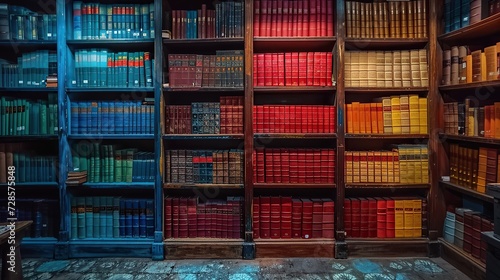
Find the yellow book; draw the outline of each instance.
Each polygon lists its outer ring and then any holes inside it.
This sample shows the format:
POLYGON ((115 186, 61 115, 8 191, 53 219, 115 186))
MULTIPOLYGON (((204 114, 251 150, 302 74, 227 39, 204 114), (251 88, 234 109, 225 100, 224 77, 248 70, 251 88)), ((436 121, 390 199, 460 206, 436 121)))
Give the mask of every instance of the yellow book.
POLYGON ((405 238, 409 238, 413 237, 414 229, 414 217, 413 200, 409 199, 405 199, 404 201, 403 199, 404 209, 404 236, 405 238))
POLYGON ((352 152, 353 158, 352 171, 353 169, 353 183, 359 183, 360 181, 360 153, 355 151, 356 152, 352 152))
POLYGON ((371 133, 376 134, 383 133, 383 131, 379 131, 378 128, 377 106, 377 103, 369 103, 370 108, 369 108, 371 124, 371 133))
POLYGON ((395 161, 398 158, 395 158, 393 152, 387 152, 387 180, 386 182, 390 183, 394 183, 395 181, 394 171, 395 161))
POLYGON ((401 181, 401 171, 400 167, 399 156, 397 151, 393 151, 392 153, 393 157, 393 169, 394 177, 393 182, 396 183, 400 183, 401 181))
POLYGON ((407 87, 412 87, 412 72, 410 60, 410 51, 402 50, 401 53, 401 67, 402 87, 408 88, 407 87))
POLYGON ((384 80, 385 82, 385 87, 389 88, 394 86, 393 79, 394 81, 393 74, 393 52, 391 51, 388 51, 384 52, 384 61, 385 61, 384 65, 385 71, 384 70, 385 76, 384 80))
POLYGON ((383 182, 382 180, 383 174, 382 176, 382 172, 384 172, 382 166, 382 152, 378 151, 374 151, 374 181, 375 183, 379 183, 383 182))
POLYGON ((487 81, 487 75, 488 77, 487 70, 487 62, 485 52, 481 53, 481 65, 480 63, 481 71, 481 81, 487 81))
POLYGON ((487 47, 484 50, 485 60, 486 66, 485 64, 486 72, 486 80, 490 81, 491 80, 497 80, 498 76, 497 63, 497 47, 498 46, 495 45, 487 47))
POLYGON ((360 182, 363 183, 367 183, 368 181, 368 164, 367 160, 368 160, 366 151, 361 151, 360 153, 359 151, 360 159, 359 163, 360 175, 360 182))
POLYGON ((401 51, 394 51, 393 54, 393 86, 396 87, 402 87, 402 77, 403 79, 402 72, 402 62, 401 51))
POLYGON ((410 132, 410 119, 409 96, 407 95, 402 95, 398 98, 400 98, 400 108, 401 128, 401 133, 404 134, 409 134, 410 132))
POLYGON ((370 87, 377 87, 377 80, 378 76, 377 69, 377 52, 373 51, 369 52, 368 51, 367 66, 367 86, 370 87))
POLYGON ((477 191, 481 193, 485 193, 486 183, 487 162, 487 148, 481 147, 479 149, 479 159, 477 181, 477 191))
POLYGON ((368 175, 367 182, 373 183, 374 181, 375 183, 375 169, 374 152, 372 151, 368 151, 367 154, 367 177, 368 175))
POLYGON ((346 151, 345 154, 345 172, 346 176, 345 177, 346 183, 352 183, 353 181, 353 153, 349 151, 346 151))
POLYGON ((426 184, 429 183, 429 162, 428 147, 423 145, 420 149, 421 172, 421 176, 422 176, 421 182, 426 184))
POLYGON ((415 199, 411 202, 413 202, 413 233, 412 237, 421 237, 422 235, 422 200, 420 199, 415 199))
POLYGON ((383 119, 384 133, 388 134, 392 134, 393 133, 392 122, 392 113, 391 98, 389 97, 385 97, 381 99, 383 100, 382 101, 383 119))
POLYGON ((350 134, 354 133, 353 124, 353 117, 352 104, 346 104, 347 124, 347 133, 350 134))
POLYGON ((414 144, 410 146, 406 146, 406 177, 407 183, 411 184, 415 183, 416 173, 415 174, 416 169, 415 162, 416 153, 414 144))
POLYGON ((421 146, 415 146, 413 150, 414 154, 413 156, 414 160, 414 172, 413 183, 422 183, 422 171, 421 150, 421 146))
POLYGON ((351 87, 360 87, 360 52, 350 52, 351 58, 351 87))
POLYGON ((360 133, 360 120, 361 106, 359 102, 353 102, 352 105, 352 120, 353 132, 351 133, 358 134, 360 133))
POLYGON ((408 154, 407 156, 408 151, 407 148, 402 145, 398 145, 399 165, 400 179, 400 183, 405 184, 409 183, 408 174, 409 176, 408 167, 408 159, 407 161, 408 154))
POLYGON ((428 117, 427 110, 427 98, 423 97, 425 98, 419 98, 419 122, 420 134, 428 134, 428 122, 427 115, 428 117))
POLYGON ((389 157, 388 153, 390 152, 380 152, 381 156, 381 182, 386 183, 388 182, 388 163, 389 157))
POLYGON ((392 123, 392 133, 395 134, 400 134, 402 133, 401 126, 401 118, 400 103, 399 96, 391 96, 390 101, 391 99, 391 103, 392 123))
POLYGON ((419 96, 417 95, 409 95, 409 110, 410 130, 410 134, 418 134, 420 133, 420 129, 419 124, 420 126, 419 101, 419 96))
POLYGON ((468 54, 466 58, 466 83, 472 83, 472 68, 473 70, 472 61, 472 55, 468 54))
POLYGON ((426 49, 422 49, 420 50, 419 50, 420 70, 421 86, 424 87, 428 87, 429 85, 429 79, 428 75, 429 71, 428 68, 427 51, 426 49))
POLYGON ((405 207, 404 200, 399 199, 395 199, 395 237, 398 238, 404 238, 405 236, 405 217, 404 213, 405 207))
POLYGON ((466 111, 467 123, 467 130, 466 132, 467 136, 474 136, 475 134, 474 132, 476 128, 475 129, 475 125, 474 108, 472 107, 468 109, 467 113, 466 111))
POLYGON ((359 86, 362 87, 368 87, 368 58, 369 52, 363 51, 362 52, 358 52, 359 58, 359 86))
POLYGON ((376 86, 379 87, 385 87, 385 75, 385 55, 383 51, 377 51, 376 54, 376 78, 377 76, 376 82, 376 86))

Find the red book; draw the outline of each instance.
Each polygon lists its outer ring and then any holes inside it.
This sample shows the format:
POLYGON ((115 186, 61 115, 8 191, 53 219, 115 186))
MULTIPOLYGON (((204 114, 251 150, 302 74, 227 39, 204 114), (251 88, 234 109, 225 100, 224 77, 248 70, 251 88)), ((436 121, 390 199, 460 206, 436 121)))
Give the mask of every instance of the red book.
POLYGON ((302 238, 304 239, 308 239, 312 238, 313 230, 313 202, 309 199, 302 199, 302 207, 303 211, 302 216, 302 238))
POLYGON ((259 222, 260 214, 260 198, 258 197, 254 197, 253 200, 253 204, 252 202, 253 208, 252 216, 253 218, 253 239, 257 239, 260 238, 260 220, 259 222))
POLYGON ((206 221, 207 223, 206 216, 206 209, 205 204, 198 204, 197 209, 197 237, 206 237, 206 228, 207 226, 206 221))
POLYGON ((326 36, 333 37, 334 35, 333 10, 333 0, 327 0, 327 20, 326 24, 327 24, 326 28, 327 32, 326 36))
POLYGON ((292 238, 302 238, 302 215, 303 211, 302 206, 302 201, 299 199, 292 199, 292 238))
POLYGON ((482 218, 478 215, 473 215, 472 218, 472 250, 471 254, 475 257, 480 259, 481 243, 481 225, 482 221, 481 220, 482 218))
POLYGON ((316 36, 322 36, 322 23, 321 25, 322 19, 322 15, 324 11, 322 9, 322 2, 325 0, 317 0, 316 3, 316 36))
POLYGON ((298 1, 292 1, 291 4, 292 9, 291 16, 292 16, 291 25, 289 23, 289 36, 294 37, 298 36, 298 31, 297 33, 298 25, 298 1))
POLYGON ((322 60, 322 56, 320 52, 315 52, 314 55, 314 65, 313 84, 315 86, 320 86, 322 78, 325 75, 322 73, 322 69, 321 67, 323 63, 321 60, 322 60))
POLYGON ((361 237, 361 201, 357 198, 351 198, 351 221, 352 233, 351 237, 357 238, 361 237))
POLYGON ((257 54, 257 85, 260 86, 264 86, 265 84, 265 73, 266 69, 265 62, 265 54, 260 53, 262 54, 257 54))
POLYGON ((267 86, 272 86, 273 84, 273 63, 273 54, 271 53, 268 53, 264 54, 264 67, 265 71, 264 72, 264 85, 267 86))
POLYGON ((281 152, 282 158, 282 163, 281 161, 282 167, 282 182, 285 183, 290 183, 290 153, 288 149, 282 149, 282 154, 281 152))
POLYGON ((276 29, 277 23, 277 0, 271 0, 271 32, 270 36, 272 37, 276 37, 277 35, 277 27, 276 29))
POLYGON ((317 36, 317 30, 316 26, 317 16, 317 8, 316 1, 321 1, 319 0, 310 0, 309 5, 309 9, 310 13, 309 18, 309 36, 313 37, 317 36))
POLYGON ((331 52, 327 52, 326 55, 326 72, 325 70, 326 76, 326 86, 331 86, 333 85, 332 81, 333 67, 333 56, 331 52))
POLYGON ((201 11, 201 22, 198 24, 201 25, 201 38, 206 38, 208 37, 207 30, 207 9, 206 4, 202 4, 201 11))
POLYGON ((307 78, 306 85, 309 86, 313 86, 314 82, 313 78, 314 76, 314 52, 308 52, 307 55, 307 78))
MULTIPOLYGON (((260 35, 260 0, 255 0, 254 3, 254 9, 253 28, 254 37, 259 37, 260 35)), ((204 3, 203 5, 205 5, 204 3)))
POLYGON ((386 237, 389 238, 395 238, 395 204, 394 199, 390 198, 386 198, 386 204, 387 208, 386 213, 387 214, 386 219, 386 237))
POLYGON ((346 237, 352 237, 352 213, 351 199, 347 198, 344 201, 344 229, 346 237))
POLYGON ((302 0, 303 4, 303 10, 302 8, 303 13, 302 18, 302 25, 303 23, 302 30, 302 36, 307 37, 309 36, 309 26, 310 28, 309 19, 309 0, 302 0))
POLYGON ((361 215, 360 222, 360 236, 361 238, 365 238, 369 237, 369 201, 365 198, 359 198, 360 202, 360 217, 361 215))
POLYGON ((291 71, 292 75, 292 80, 290 85, 293 86, 298 86, 299 84, 299 53, 297 52, 293 52, 291 57, 292 63, 292 67, 291 71))
POLYGON ((320 34, 322 37, 327 36, 327 0, 321 0, 320 3, 321 18, 320 23, 321 21, 321 28, 320 26, 321 32, 321 34, 320 34))
POLYGON ((257 68, 258 62, 258 58, 257 54, 254 54, 253 57, 253 85, 254 87, 258 86, 258 66, 257 68))
POLYGON ((271 219, 271 198, 269 197, 260 197, 260 218, 259 216, 260 224, 260 238, 267 239, 271 237, 271 223, 270 225, 271 219))
POLYGON ((197 199, 194 197, 190 197, 192 198, 188 198, 187 205, 188 228, 188 234, 189 238, 196 238, 197 236, 197 199))
POLYGON ((189 237, 188 232, 188 212, 187 214, 188 207, 187 202, 187 198, 180 198, 179 207, 179 238, 187 238, 189 237))
POLYGON ((368 233, 369 231, 368 237, 372 238, 376 238, 377 236, 377 200, 376 200, 372 198, 368 198, 369 209, 368 220, 368 233))
POLYGON ((322 236, 322 226, 323 220, 322 222, 323 216, 323 203, 321 199, 312 199, 313 206, 313 210, 312 233, 312 238, 321 238, 322 236))
POLYGON ((179 236, 179 220, 180 202, 180 198, 173 198, 172 203, 172 237, 174 238, 178 238, 179 236))
POLYGON ((322 228, 322 237, 324 238, 328 238, 333 239, 334 237, 334 210, 335 206, 334 205, 334 201, 330 199, 323 199, 323 216, 322 223, 323 221, 322 228))
POLYGON ((463 248, 465 252, 471 253, 472 251, 472 234, 473 230, 472 223, 474 212, 464 212, 464 233, 463 248))
POLYGON ((331 106, 328 108, 330 116, 329 119, 330 120, 329 127, 329 132, 331 133, 335 133, 336 131, 336 108, 335 106, 331 106))
POLYGON ((272 86, 278 86, 279 84, 279 70, 278 61, 279 63, 278 57, 278 53, 273 53, 272 56, 272 75, 271 73, 272 81, 272 86))
POLYGON ((292 53, 286 53, 284 54, 285 72, 285 85, 288 86, 292 85, 292 53))
POLYGON ((171 238, 172 236, 172 206, 173 198, 169 197, 168 197, 164 200, 165 205, 164 212, 164 238, 171 238))
POLYGON ((385 238, 386 236, 387 223, 386 225, 387 218, 387 203, 385 199, 381 198, 377 198, 377 238, 385 238))
POLYGON ((305 2, 300 0, 295 2, 297 2, 297 32, 296 36, 301 37, 303 36, 303 2, 305 2))
POLYGON ((284 239, 288 239, 292 238, 292 198, 290 197, 281 197, 281 238, 284 239))
POLYGON ((290 11, 289 13, 290 2, 289 0, 285 0, 283 1, 282 16, 282 35, 283 37, 287 37, 290 36, 289 33, 289 17, 290 11))
POLYGON ((278 56, 278 86, 285 86, 285 54, 283 53, 279 53, 278 56))
POLYGON ((306 52, 301 52, 297 55, 299 55, 298 68, 299 66, 299 78, 298 85, 301 86, 306 86, 307 84, 307 75, 308 63, 307 59, 308 57, 306 52))
POLYGON ((277 0, 277 11, 276 30, 276 36, 278 37, 282 37, 283 35, 282 24, 283 26, 283 0, 277 0))
POLYGON ((268 37, 270 34, 270 25, 268 29, 268 5, 269 1, 267 0, 261 0, 260 3, 261 11, 260 15, 260 19, 261 19, 259 24, 260 30, 259 35, 262 37, 268 37), (269 30, 269 34, 268 32, 269 30))

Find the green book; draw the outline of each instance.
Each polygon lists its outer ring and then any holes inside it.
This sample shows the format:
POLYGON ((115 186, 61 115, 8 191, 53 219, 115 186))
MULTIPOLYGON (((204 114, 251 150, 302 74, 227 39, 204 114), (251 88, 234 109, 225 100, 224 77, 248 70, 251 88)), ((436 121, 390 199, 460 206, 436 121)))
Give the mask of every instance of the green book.
POLYGON ((114 155, 115 147, 114 145, 110 145, 108 153, 108 165, 109 163, 108 172, 108 178, 109 182, 117 182, 114 180, 115 176, 114 174, 115 170, 115 166, 114 155))
POLYGON ((0 131, 0 135, 7 135, 7 130, 8 118, 6 104, 6 100, 4 96, 0 97, 0 125, 1 123, 0 131))
POLYGON ((94 238, 100 238, 100 197, 92 197, 93 205, 93 230, 94 238))
POLYGON ((122 176, 122 151, 120 150, 115 150, 114 153, 114 182, 121 182, 123 181, 122 176))
POLYGON ((47 135, 48 133, 47 126, 48 128, 47 119, 47 106, 46 102, 42 101, 40 101, 40 134, 43 135, 47 135))
POLYGON ((94 228, 93 224, 94 220, 93 214, 94 210, 93 203, 93 198, 91 197, 85 197, 85 215, 86 233, 86 237, 89 238, 93 238, 94 236, 94 228))
POLYGON ((23 133, 21 134, 25 135, 29 135, 30 133, 30 119, 32 103, 26 100, 24 100, 24 117, 23 133))
POLYGON ((85 197, 78 197, 76 198, 77 212, 77 224, 78 226, 77 230, 78 232, 77 237, 80 238, 86 238, 86 229, 85 208, 85 197))
POLYGON ((120 215, 119 211, 120 201, 120 197, 113 197, 113 211, 112 215, 113 223, 113 237, 116 238, 120 237, 120 233, 119 231, 120 227, 120 223, 119 219, 120 215))
POLYGON ((133 162, 134 150, 132 149, 128 149, 126 152, 126 176, 126 182, 132 182, 133 168, 133 162))

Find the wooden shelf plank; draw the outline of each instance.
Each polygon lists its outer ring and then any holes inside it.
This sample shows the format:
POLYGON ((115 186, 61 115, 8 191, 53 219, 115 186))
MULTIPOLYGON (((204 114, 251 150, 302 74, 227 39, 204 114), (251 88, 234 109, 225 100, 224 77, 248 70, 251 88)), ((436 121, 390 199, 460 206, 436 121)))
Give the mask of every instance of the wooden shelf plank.
POLYGON ((163 39, 163 44, 167 46, 176 46, 180 47, 185 46, 191 46, 196 45, 200 47, 204 47, 208 45, 216 45, 218 46, 222 44, 234 44, 238 45, 239 44, 243 46, 244 41, 244 37, 236 37, 234 38, 206 38, 184 39, 163 39))
POLYGON ((152 87, 148 87, 122 88, 116 87, 118 88, 107 87, 91 88, 82 87, 78 88, 66 88, 67 93, 100 93, 98 94, 117 92, 122 93, 131 93, 144 92, 148 92, 152 93, 155 89, 152 87))
POLYGON ((42 93, 57 92, 57 87, 18 87, 20 88, 15 87, 12 88, 0 88, 0 92, 25 92, 42 93))
POLYGON ((303 51, 332 51, 335 45, 336 37, 325 37, 322 36, 318 37, 256 37, 253 39, 254 53, 263 52, 267 52, 280 50, 283 51, 303 51))
POLYGON ((473 279, 486 279, 486 267, 484 263, 474 257, 457 246, 448 242, 442 238, 438 238, 441 245, 441 252, 440 256, 445 260, 461 271, 465 274, 473 279))
POLYGON ((153 140, 155 135, 151 134, 135 134, 137 135, 131 134, 70 134, 67 138, 74 139, 103 139, 124 140, 153 140))
POLYGON ((428 238, 380 238, 382 239, 374 238, 346 238, 345 240, 347 244, 349 253, 349 257, 375 257, 383 255, 387 257, 423 257, 427 256, 427 250, 428 238))
POLYGON ((311 138, 326 139, 331 139, 336 138, 336 134, 334 133, 255 133, 254 136, 255 139, 263 139, 284 138, 305 139, 311 138))
POLYGON ((278 92, 282 93, 285 92, 312 92, 310 91, 319 92, 331 92, 336 90, 336 86, 258 86, 254 87, 254 92, 256 93, 260 93, 267 92, 265 93, 278 92))
POLYGON ((462 193, 463 194, 476 198, 489 203, 493 203, 493 197, 486 194, 480 193, 474 190, 448 182, 440 181, 440 185, 441 184, 447 188, 447 189, 462 193))
POLYGON ((428 139, 430 135, 426 134, 346 134, 345 137, 347 139, 428 139))
POLYGON ((242 259, 243 249, 243 240, 236 239, 198 238, 186 239, 165 239, 164 242, 165 259, 238 259, 242 259))
POLYGON ((303 183, 305 184, 279 183, 254 183, 253 185, 254 189, 306 189, 310 188, 323 189, 332 189, 336 187, 335 184, 313 183, 307 184, 303 183))
POLYGON ((13 136, 7 135, 3 135, 1 136, 0 137, 0 141, 4 142, 9 141, 40 141, 44 140, 46 141, 51 140, 55 140, 59 139, 57 135, 20 135, 16 136, 12 135, 13 136))
POLYGON ((411 92, 415 93, 422 92, 426 92, 430 89, 427 87, 394 87, 390 88, 374 87, 346 87, 345 90, 346 93, 362 93, 366 94, 373 93, 390 93, 407 92, 411 92))
POLYGON ((467 90, 476 89, 484 87, 487 87, 500 88, 500 80, 492 80, 494 81, 490 81, 476 82, 463 84, 451 85, 442 85, 438 88, 442 91, 448 91, 467 90))
POLYGON ((334 254, 335 246, 335 240, 331 239, 255 239, 256 255, 257 258, 296 257, 313 257, 317 258, 319 257, 332 258, 336 255, 334 254))
MULTIPOLYGON (((151 190, 154 189, 155 183, 153 182, 113 182, 109 183, 95 182, 87 182, 82 184, 81 187, 91 188, 94 189, 118 189, 122 190, 129 189, 147 189, 151 190)), ((80 187, 81 186, 68 186, 71 188, 76 188, 80 187)))
POLYGON ((470 136, 454 135, 440 133, 439 136, 441 140, 452 140, 465 142, 469 142, 485 144, 500 145, 500 139, 489 138, 481 137, 470 136))
POLYGON ((171 87, 167 84, 163 84, 163 91, 166 92, 229 92, 240 91, 244 91, 244 88, 240 87, 184 87, 186 88, 180 87, 171 87))
POLYGON ((430 188, 430 184, 410 184, 378 183, 346 183, 346 188, 349 189, 428 189, 430 188))
POLYGON ((161 138, 168 140, 194 140, 213 139, 244 139, 244 135, 242 134, 164 134, 161 138))
POLYGON ((500 14, 496 14, 488 17, 478 22, 460 29, 438 36, 438 39, 443 42, 451 42, 463 41, 470 42, 475 39, 480 38, 484 38, 498 34, 498 26, 500 26, 500 14))
POLYGON ((199 183, 201 184, 185 183, 164 183, 162 188, 169 189, 182 189, 203 188, 214 188, 235 189, 243 189, 245 185, 241 184, 205 184, 199 183))
POLYGON ((390 49, 413 48, 423 48, 428 42, 428 38, 420 38, 416 39, 410 38, 346 38, 345 42, 346 46, 346 49, 353 49, 357 50, 364 49, 385 49, 390 48, 390 49))

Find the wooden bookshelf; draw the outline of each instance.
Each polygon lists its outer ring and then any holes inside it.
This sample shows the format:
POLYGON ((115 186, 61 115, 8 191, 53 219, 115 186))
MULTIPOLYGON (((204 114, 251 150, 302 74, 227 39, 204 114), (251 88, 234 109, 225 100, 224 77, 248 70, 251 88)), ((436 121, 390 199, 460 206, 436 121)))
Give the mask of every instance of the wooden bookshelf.
POLYGON ((486 279, 486 265, 479 260, 475 258, 470 254, 455 245, 450 243, 442 238, 439 238, 441 255, 442 258, 457 268, 465 274, 473 279, 486 279))
POLYGON ((174 239, 165 239, 164 244, 165 252, 167 252, 165 259, 241 259, 243 254, 243 240, 239 239, 202 238, 176 238, 174 239))
POLYGON ((164 85, 163 87, 164 93, 168 93, 172 92, 173 94, 179 92, 239 92, 244 91, 244 88, 238 87, 196 87, 192 88, 186 87, 188 88, 174 87, 169 87, 168 85, 164 85))
POLYGON ((429 38, 346 38, 345 40, 346 48, 350 50, 373 49, 392 49, 397 48, 401 49, 420 48, 424 48, 428 42, 429 38))
POLYGON ((185 48, 185 47, 192 48, 193 46, 210 47, 217 47, 221 45, 221 44, 235 46, 233 47, 238 47, 243 48, 244 38, 197 38, 195 39, 163 39, 163 43, 166 47, 170 47, 185 48))
POLYGON ((468 136, 456 135, 444 134, 440 133, 439 136, 441 140, 448 140, 462 142, 466 142, 484 144, 496 145, 500 145, 500 139, 490 138, 481 137, 475 136, 468 136))
POLYGON ((289 139, 287 138, 296 139, 332 139, 336 138, 336 134, 334 133, 254 133, 254 138, 257 139, 282 139, 280 138, 289 139))
POLYGON ((428 238, 346 238, 345 242, 347 243, 350 257, 371 257, 377 255, 383 255, 387 257, 399 258, 404 257, 426 257, 428 254, 427 246, 429 242, 428 238))
POLYGON ((500 24, 500 14, 495 14, 484 19, 474 24, 468 26, 445 34, 439 35, 438 40, 449 43, 462 42, 470 42, 476 39, 487 38, 498 34, 498 27, 500 24))
POLYGON ((384 183, 346 183, 345 185, 346 189, 353 189, 351 190, 361 189, 374 190, 372 191, 388 189, 392 190, 403 189, 428 189, 430 188, 430 184, 404 184, 384 183))
POLYGON ((335 241, 331 239, 256 239, 255 242, 256 258, 272 258, 295 257, 304 257, 327 258, 333 258, 335 255, 335 241))
POLYGON ((304 183, 297 183, 299 184, 291 183, 253 183, 254 190, 255 189, 333 189, 336 187, 335 184, 313 183, 308 184, 304 183))
POLYGON ((168 140, 195 140, 212 139, 216 140, 233 139, 244 139, 244 135, 242 134, 164 134, 161 138, 168 140))
POLYGON ((428 139, 430 135, 420 134, 346 134, 345 137, 347 139, 381 139, 379 140, 386 139, 428 139))
POLYGON ((470 92, 470 90, 479 89, 484 88, 488 90, 490 88, 496 89, 500 88, 500 80, 494 80, 492 81, 477 82, 454 85, 440 85, 439 87, 440 91, 447 92, 466 91, 470 92))
POLYGON ((335 86, 258 86, 254 87, 254 92, 257 93, 270 93, 277 92, 275 93, 292 92, 333 92, 337 89, 336 88, 335 86))
POLYGON ((442 185, 447 189, 478 199, 488 203, 493 203, 493 197, 483 193, 478 192, 472 189, 455 184, 449 182, 441 181, 440 184, 442 185))
POLYGON ((255 53, 260 52, 272 52, 276 50, 283 51, 317 51, 321 50, 328 51, 332 51, 336 42, 336 37, 254 37, 253 40, 253 49, 255 53))
POLYGON ((241 184, 205 184, 199 183, 201 184, 185 183, 164 183, 163 186, 164 189, 190 189, 197 188, 204 189, 202 188, 221 189, 243 189, 244 186, 241 184))
POLYGON ((426 87, 392 87, 388 88, 380 87, 346 87, 345 90, 346 93, 361 93, 365 94, 376 93, 403 93, 407 92, 416 93, 422 93, 426 92, 430 89, 426 87))

